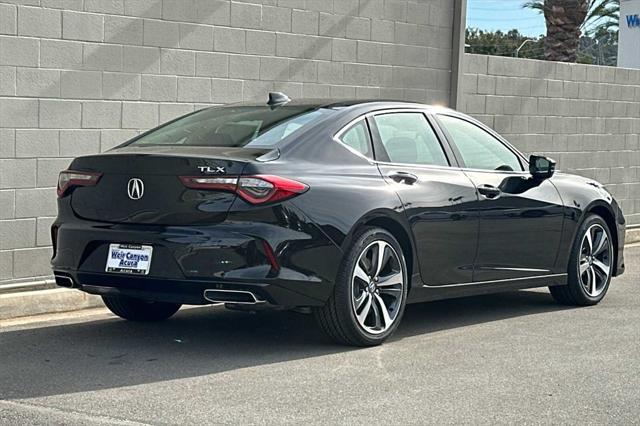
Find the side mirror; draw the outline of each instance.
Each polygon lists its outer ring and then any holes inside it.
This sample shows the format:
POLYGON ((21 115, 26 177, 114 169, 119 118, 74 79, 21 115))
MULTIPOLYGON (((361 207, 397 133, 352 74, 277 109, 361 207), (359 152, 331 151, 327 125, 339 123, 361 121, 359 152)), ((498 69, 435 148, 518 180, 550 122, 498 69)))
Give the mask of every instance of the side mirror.
POLYGON ((541 180, 549 179, 553 176, 555 172, 556 162, 548 157, 537 155, 531 155, 529 161, 529 168, 530 172, 534 179, 541 180))

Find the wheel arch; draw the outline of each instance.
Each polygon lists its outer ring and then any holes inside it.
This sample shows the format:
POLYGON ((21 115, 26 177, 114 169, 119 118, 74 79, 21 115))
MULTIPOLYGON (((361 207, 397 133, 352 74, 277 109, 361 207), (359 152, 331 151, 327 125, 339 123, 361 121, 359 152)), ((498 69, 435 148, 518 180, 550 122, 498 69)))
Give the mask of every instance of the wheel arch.
POLYGON ((397 212, 378 212, 361 219, 353 228, 349 235, 345 240, 343 246, 344 249, 350 246, 355 235, 362 229, 368 227, 377 227, 386 230, 394 236, 400 245, 405 259, 409 281, 408 291, 411 291, 412 276, 416 273, 415 269, 418 264, 416 255, 415 244, 408 224, 403 223, 397 212))
POLYGON ((589 214, 594 214, 599 216, 604 220, 608 227, 612 237, 614 250, 613 249, 614 261, 613 263, 614 269, 613 277, 617 275, 618 255, 618 246, 619 240, 618 229, 617 229, 615 216, 610 207, 606 203, 600 202, 594 202, 586 209, 580 222, 582 224, 589 214))

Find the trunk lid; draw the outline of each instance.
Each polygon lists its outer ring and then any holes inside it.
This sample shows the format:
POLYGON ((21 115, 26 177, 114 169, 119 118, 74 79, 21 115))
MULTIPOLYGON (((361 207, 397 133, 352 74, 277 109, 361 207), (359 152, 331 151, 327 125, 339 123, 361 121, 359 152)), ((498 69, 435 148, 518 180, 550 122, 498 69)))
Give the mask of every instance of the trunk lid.
POLYGON ((221 147, 210 147, 148 146, 144 147, 124 147, 103 154, 76 158, 71 165, 70 170, 99 172, 103 174, 95 186, 75 188, 71 195, 71 207, 79 217, 102 222, 165 225, 185 225, 199 223, 218 223, 224 221, 231 206, 236 197, 236 193, 221 191, 203 191, 186 188, 178 176, 240 176, 246 164, 269 151, 265 149, 256 149, 221 147))

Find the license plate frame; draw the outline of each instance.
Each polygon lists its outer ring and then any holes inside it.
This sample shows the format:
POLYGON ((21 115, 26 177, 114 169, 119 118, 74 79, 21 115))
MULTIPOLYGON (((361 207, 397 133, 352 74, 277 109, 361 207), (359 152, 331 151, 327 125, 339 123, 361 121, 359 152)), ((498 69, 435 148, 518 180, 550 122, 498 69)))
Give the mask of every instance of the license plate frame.
POLYGON ((153 247, 150 245, 123 243, 110 243, 107 255, 105 271, 109 273, 136 275, 149 275, 153 252, 153 247))

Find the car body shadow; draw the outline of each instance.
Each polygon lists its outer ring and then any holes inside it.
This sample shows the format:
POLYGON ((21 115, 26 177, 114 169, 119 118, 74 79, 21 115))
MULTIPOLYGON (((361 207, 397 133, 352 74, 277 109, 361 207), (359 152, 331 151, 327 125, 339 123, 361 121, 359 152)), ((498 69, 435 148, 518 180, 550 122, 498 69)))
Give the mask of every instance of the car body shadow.
MULTIPOLYGON (((20 399, 113 388, 207 375, 243 368, 358 350, 333 344, 319 330, 312 316, 288 312, 264 312, 255 314, 228 311, 221 308, 204 307, 181 311, 169 321, 158 323, 135 323, 111 319, 0 332, 0 399, 20 399)), ((554 303, 548 293, 523 291, 409 305, 402 323, 394 337, 386 344, 392 349, 396 342, 409 337, 501 320, 563 309, 554 303)))

